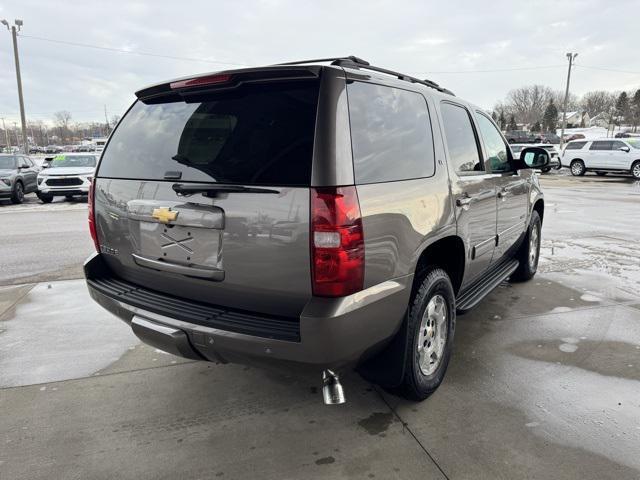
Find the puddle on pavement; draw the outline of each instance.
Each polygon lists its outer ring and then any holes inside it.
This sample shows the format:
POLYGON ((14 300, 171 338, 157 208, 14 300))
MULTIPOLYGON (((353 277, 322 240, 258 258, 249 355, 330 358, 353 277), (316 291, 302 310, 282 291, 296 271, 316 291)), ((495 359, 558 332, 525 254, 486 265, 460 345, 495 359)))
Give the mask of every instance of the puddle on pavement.
POLYGON ((395 419, 393 413, 389 412, 374 412, 368 417, 359 421, 358 424, 363 428, 371 435, 384 435, 395 419))
POLYGON ((598 341, 581 338, 565 338, 551 341, 547 340, 533 340, 516 343, 506 350, 522 358, 550 363, 560 363, 564 365, 572 366, 607 376, 636 380, 640 380, 640 345, 617 341, 598 341))

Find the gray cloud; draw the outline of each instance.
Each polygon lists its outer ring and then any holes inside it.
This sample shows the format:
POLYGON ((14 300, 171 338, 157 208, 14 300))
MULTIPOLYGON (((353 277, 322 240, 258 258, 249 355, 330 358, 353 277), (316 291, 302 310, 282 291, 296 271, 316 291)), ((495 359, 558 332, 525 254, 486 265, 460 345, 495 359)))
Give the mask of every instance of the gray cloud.
MULTIPOLYGON (((427 76, 481 106, 490 107, 510 89, 526 84, 539 83, 561 90, 566 74, 565 51, 579 51, 578 64, 640 72, 637 56, 637 1, 503 1, 487 2, 383 1, 353 2, 349 0, 316 2, 275 0, 191 2, 144 1, 128 2, 14 0, 0 4, 0 17, 23 19, 25 23, 20 48, 28 119, 50 119, 54 110, 70 110, 75 121, 102 120, 105 103, 110 114, 121 114, 132 101, 134 90, 164 79, 226 68, 218 64, 132 55, 46 42, 25 35, 166 55, 253 65, 320 56, 355 54, 385 67, 427 76), (452 72, 558 65, 547 69, 485 73, 443 73, 452 72)), ((640 75, 576 68, 571 89, 577 94, 596 89, 620 90, 640 87, 640 75)), ((17 119, 17 98, 10 37, 4 29, 0 37, 0 116, 17 119)))

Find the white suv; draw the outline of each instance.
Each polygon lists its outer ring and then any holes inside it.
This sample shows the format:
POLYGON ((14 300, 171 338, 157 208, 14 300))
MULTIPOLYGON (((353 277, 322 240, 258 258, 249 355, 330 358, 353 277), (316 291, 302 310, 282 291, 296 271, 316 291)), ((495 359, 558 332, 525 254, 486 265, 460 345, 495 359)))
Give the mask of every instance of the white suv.
POLYGON ((37 196, 44 203, 50 203, 55 196, 64 196, 69 199, 76 195, 87 195, 95 169, 97 162, 97 156, 92 154, 62 154, 56 156, 49 165, 44 164, 45 169, 38 174, 37 181, 38 187, 37 196))
POLYGON ((570 168, 572 175, 577 176, 582 176, 588 171, 593 171, 602 176, 610 172, 623 173, 631 173, 635 179, 640 179, 640 139, 633 138, 621 139, 606 138, 593 140, 575 140, 567 143, 562 158, 562 165, 570 168))

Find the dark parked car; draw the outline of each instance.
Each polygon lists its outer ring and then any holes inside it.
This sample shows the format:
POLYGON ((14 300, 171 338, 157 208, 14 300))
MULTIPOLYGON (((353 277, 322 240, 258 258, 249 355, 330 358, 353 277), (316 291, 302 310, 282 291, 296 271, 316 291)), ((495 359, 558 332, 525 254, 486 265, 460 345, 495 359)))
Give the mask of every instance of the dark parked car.
POLYGON ((505 136, 508 142, 508 143, 512 143, 516 144, 521 143, 535 143, 536 139, 535 135, 527 131, 523 130, 513 130, 505 132, 505 136))
POLYGON ((534 143, 543 143, 556 145, 560 144, 560 138, 557 134, 553 133, 538 133, 534 135, 534 143))
POLYGON ((97 250, 84 265, 91 297, 130 325, 140 339, 165 351, 195 359, 286 365, 289 369, 310 368, 322 373, 325 403, 345 401, 336 372, 354 365, 366 378, 416 400, 427 398, 442 382, 452 353, 456 314, 470 309, 505 279, 530 280, 536 273, 545 203, 534 168, 548 167, 549 152, 534 146, 523 150, 516 160, 499 128, 482 110, 432 82, 376 67, 354 56, 228 71, 161 83, 136 92, 137 99, 112 133, 97 169, 90 194, 89 227, 97 250), (270 234, 245 235, 247 217, 272 224, 270 234))
POLYGON ((0 154, 0 198, 10 198, 13 203, 22 203, 25 194, 33 192, 37 190, 37 176, 40 169, 31 159, 24 155, 18 155, 0 154))

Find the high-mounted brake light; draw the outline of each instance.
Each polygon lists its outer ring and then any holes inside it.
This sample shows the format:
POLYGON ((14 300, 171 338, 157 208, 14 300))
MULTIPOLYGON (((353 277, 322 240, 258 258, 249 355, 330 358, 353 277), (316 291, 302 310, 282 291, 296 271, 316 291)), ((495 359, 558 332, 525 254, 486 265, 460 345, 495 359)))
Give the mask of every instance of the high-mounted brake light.
POLYGON ((228 82, 233 76, 229 74, 216 74, 218 75, 213 75, 198 77, 190 79, 173 82, 170 83, 170 89, 178 89, 188 87, 211 85, 216 84, 228 82))
POLYGON ((317 296, 336 297, 349 295, 363 289, 365 256, 363 228, 359 203, 355 186, 341 187, 311 188, 311 226, 312 280, 313 294, 317 296))
POLYGON ((95 193, 95 178, 90 179, 90 185, 88 195, 88 221, 90 234, 95 246, 96 250, 100 253, 100 247, 97 235, 95 219, 95 201, 94 197, 95 193))

